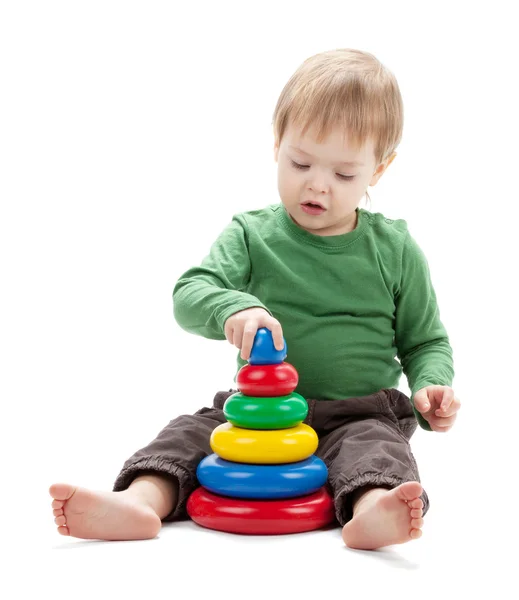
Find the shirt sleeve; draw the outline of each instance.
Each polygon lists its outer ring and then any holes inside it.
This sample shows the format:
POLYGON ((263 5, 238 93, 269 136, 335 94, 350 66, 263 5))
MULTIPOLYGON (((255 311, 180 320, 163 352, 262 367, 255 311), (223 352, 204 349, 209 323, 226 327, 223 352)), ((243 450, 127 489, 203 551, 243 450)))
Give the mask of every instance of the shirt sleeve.
POLYGON ((235 215, 230 223, 223 231, 212 245, 209 252, 200 265, 188 269, 178 280, 173 291, 173 310, 175 318, 180 327, 187 331, 210 339, 225 340, 224 325, 228 317, 237 312, 254 307, 260 307, 272 314, 256 297, 246 292, 250 280, 251 266, 246 225, 235 215))
POLYGON ((412 406, 420 426, 425 430, 432 431, 430 425, 416 409, 414 403, 414 396, 417 391, 429 385, 442 385, 451 386, 454 375, 452 352, 447 333, 441 321, 436 295, 432 283, 428 263, 425 255, 408 231, 403 249, 401 278, 400 285, 395 298, 396 309, 395 324, 395 340, 398 356, 410 387, 412 406))

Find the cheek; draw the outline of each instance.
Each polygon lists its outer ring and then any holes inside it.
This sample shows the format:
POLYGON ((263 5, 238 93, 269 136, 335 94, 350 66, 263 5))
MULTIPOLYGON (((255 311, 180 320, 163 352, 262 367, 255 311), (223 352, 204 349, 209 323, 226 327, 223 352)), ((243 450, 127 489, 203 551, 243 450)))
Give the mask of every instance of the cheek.
POLYGON ((363 184, 358 178, 349 182, 339 183, 336 189, 338 189, 338 193, 341 197, 348 198, 356 198, 362 195, 363 191, 363 184))
POLYGON ((288 172, 278 172, 278 188, 280 193, 287 197, 292 197, 299 194, 302 183, 299 179, 292 174, 288 172))

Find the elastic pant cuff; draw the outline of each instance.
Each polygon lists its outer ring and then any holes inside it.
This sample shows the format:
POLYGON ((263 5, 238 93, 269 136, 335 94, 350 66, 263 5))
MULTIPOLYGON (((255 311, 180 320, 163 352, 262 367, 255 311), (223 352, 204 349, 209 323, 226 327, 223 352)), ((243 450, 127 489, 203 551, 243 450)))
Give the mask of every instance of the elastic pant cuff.
POLYGON ((125 467, 121 472, 116 479, 113 487, 113 491, 121 491, 126 490, 135 479, 141 475, 159 473, 170 476, 172 478, 176 478, 178 482, 178 496, 176 504, 168 515, 161 520, 166 521, 170 521, 182 518, 187 518, 186 506, 189 496, 199 485, 198 480, 193 480, 187 471, 181 466, 161 457, 153 456, 139 458, 136 462, 125 467))

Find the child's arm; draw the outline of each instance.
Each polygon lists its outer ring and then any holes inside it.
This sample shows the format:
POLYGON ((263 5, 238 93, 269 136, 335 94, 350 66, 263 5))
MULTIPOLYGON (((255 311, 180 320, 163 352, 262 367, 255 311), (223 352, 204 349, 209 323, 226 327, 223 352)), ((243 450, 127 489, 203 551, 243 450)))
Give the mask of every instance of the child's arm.
POLYGON ((224 324, 228 317, 239 311, 254 307, 261 307, 271 314, 267 307, 254 296, 245 292, 250 279, 251 268, 246 227, 243 217, 235 215, 232 221, 224 230, 213 244, 208 255, 204 258, 200 266, 192 267, 180 277, 173 290, 174 316, 179 325, 186 331, 212 339, 225 340, 224 324))
POLYGON ((432 285, 427 259, 415 240, 408 233, 403 247, 401 279, 399 288, 395 297, 396 310, 395 323, 395 340, 400 361, 409 385, 414 412, 422 429, 432 431, 431 427, 414 406, 413 396, 418 390, 429 385, 444 385, 451 386, 454 375, 452 352, 447 333, 441 321, 435 292, 432 285))

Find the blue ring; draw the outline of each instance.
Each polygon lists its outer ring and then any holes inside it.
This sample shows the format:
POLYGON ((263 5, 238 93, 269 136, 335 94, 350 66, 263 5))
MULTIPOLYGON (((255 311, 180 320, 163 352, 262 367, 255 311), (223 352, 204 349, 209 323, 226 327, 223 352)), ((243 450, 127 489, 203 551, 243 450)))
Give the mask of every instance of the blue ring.
POLYGON ((314 455, 304 460, 291 463, 268 465, 251 464, 228 461, 213 453, 206 457, 199 463, 196 474, 200 484, 213 493, 238 498, 259 498, 270 499, 289 498, 313 493, 326 483, 329 470, 321 459, 314 455))

